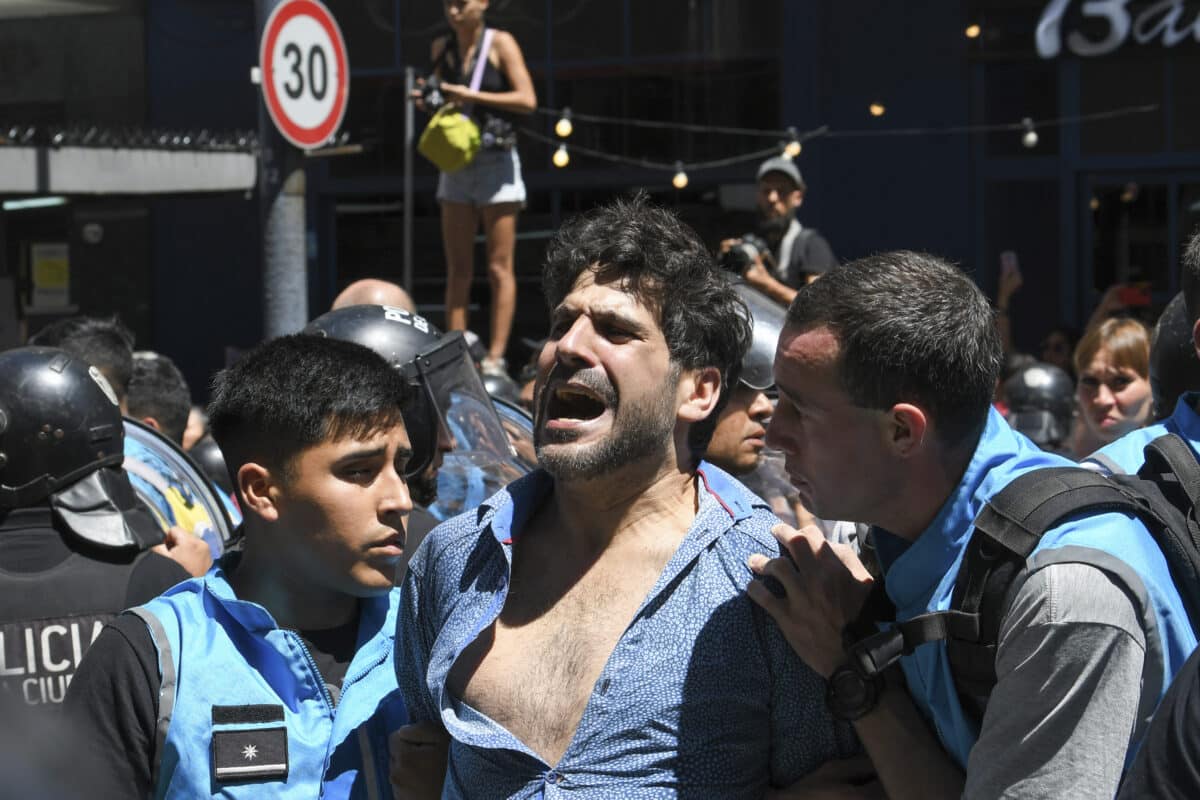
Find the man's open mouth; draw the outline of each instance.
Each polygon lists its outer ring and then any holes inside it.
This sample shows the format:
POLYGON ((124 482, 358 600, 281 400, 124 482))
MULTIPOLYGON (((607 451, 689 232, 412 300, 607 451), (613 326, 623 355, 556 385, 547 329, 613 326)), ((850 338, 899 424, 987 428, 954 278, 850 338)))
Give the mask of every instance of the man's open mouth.
POLYGON ((598 418, 607 410, 607 404, 593 391, 577 384, 560 384, 552 389, 546 405, 546 419, 551 420, 567 420, 585 422, 598 418))

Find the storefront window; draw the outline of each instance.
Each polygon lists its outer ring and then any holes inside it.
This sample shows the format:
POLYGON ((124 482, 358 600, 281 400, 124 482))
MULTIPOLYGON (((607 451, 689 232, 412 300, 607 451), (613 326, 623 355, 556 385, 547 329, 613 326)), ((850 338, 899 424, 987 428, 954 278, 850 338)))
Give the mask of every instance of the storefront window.
POLYGON ((1134 180, 1095 182, 1089 204, 1092 214, 1092 286, 1100 293, 1115 283, 1149 284, 1155 291, 1167 291, 1171 284, 1169 270, 1171 259, 1168 250, 1168 207, 1169 187, 1164 183, 1145 183, 1134 180))
POLYGON ((1161 50, 1138 49, 1123 51, 1103 57, 1080 59, 1080 111, 1083 116, 1133 106, 1156 104, 1158 109, 1148 112, 1090 121, 1080 127, 1081 148, 1084 155, 1157 152, 1165 147, 1164 106, 1164 58, 1161 50))

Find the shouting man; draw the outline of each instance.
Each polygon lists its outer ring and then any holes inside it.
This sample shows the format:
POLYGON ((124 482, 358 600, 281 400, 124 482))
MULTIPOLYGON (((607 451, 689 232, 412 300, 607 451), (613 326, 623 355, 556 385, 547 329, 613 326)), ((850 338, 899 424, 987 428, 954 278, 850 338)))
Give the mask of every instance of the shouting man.
POLYGON ((402 592, 397 661, 399 683, 415 719, 441 721, 451 737, 445 797, 521 797, 558 789, 631 797, 667 792, 696 797, 761 797, 768 787, 788 784, 855 746, 847 727, 838 727, 823 707, 824 683, 792 655, 776 626, 743 593, 751 577, 744 560, 759 548, 776 548, 767 507, 728 475, 701 460, 727 391, 726 381, 751 339, 745 309, 695 234, 672 215, 637 199, 600 208, 564 226, 548 250, 544 276, 552 329, 538 361, 535 432, 539 468, 480 505, 434 530, 413 558, 402 592))

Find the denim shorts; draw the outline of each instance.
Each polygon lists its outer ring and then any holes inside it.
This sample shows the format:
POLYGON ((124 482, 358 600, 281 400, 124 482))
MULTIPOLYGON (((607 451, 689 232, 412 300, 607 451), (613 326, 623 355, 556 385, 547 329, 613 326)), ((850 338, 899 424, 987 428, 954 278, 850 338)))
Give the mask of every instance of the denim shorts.
POLYGON ((510 149, 480 149, 471 163, 457 172, 440 174, 436 196, 439 201, 459 203, 480 207, 505 203, 519 203, 523 208, 526 200, 526 190, 522 179, 519 156, 515 147, 510 149))

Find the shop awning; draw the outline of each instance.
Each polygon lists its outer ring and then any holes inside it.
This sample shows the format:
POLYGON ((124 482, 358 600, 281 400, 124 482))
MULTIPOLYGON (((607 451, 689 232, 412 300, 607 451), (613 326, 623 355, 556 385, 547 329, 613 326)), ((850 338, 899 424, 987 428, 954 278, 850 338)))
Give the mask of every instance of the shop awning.
POLYGON ((0 148, 0 193, 11 194, 149 194, 238 191, 253 189, 256 184, 256 161, 253 153, 90 147, 39 147, 9 146, 0 148))

